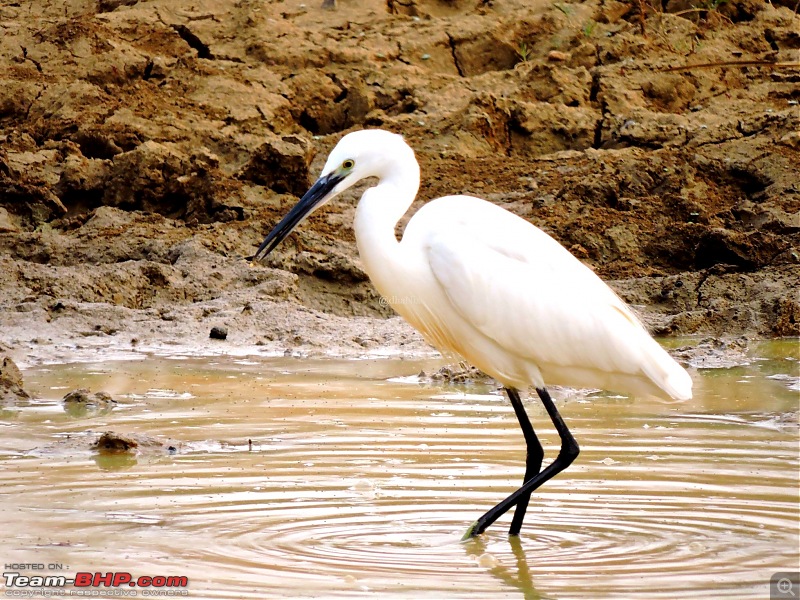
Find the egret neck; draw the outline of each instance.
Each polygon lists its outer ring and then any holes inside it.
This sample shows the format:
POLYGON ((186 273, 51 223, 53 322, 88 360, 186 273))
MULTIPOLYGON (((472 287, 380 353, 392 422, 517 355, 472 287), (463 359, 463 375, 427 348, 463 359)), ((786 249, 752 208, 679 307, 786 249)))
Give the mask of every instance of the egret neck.
POLYGON ((392 170, 378 175, 379 184, 365 191, 357 206, 354 223, 354 229, 359 253, 365 270, 381 294, 387 294, 386 280, 398 269, 402 269, 403 261, 400 257, 400 245, 395 234, 396 225, 408 210, 418 191, 420 182, 420 169, 412 154, 410 160, 394 162, 392 170))

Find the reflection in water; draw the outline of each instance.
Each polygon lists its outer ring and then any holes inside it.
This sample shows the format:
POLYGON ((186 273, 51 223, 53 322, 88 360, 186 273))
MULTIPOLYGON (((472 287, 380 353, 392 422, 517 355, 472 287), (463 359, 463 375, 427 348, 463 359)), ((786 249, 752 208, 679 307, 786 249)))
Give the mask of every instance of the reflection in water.
POLYGON ((485 567, 492 576, 500 580, 505 586, 518 589, 525 600, 539 600, 541 596, 534 587, 526 556, 519 536, 512 536, 507 539, 515 560, 513 568, 503 564, 486 551, 486 542, 481 538, 474 538, 465 542, 464 545, 468 555, 474 558, 480 566, 485 567))
MULTIPOLYGON (((0 415, 0 501, 6 553, 18 562, 69 564, 68 575, 80 570, 127 570, 136 576, 157 573, 188 576, 194 598, 374 597, 387 598, 585 598, 589 588, 593 598, 758 598, 767 596, 770 575, 779 570, 798 569, 798 402, 795 345, 770 344, 749 367, 695 373, 697 398, 686 403, 633 400, 608 394, 564 396, 559 408, 582 445, 582 455, 569 472, 550 481, 533 496, 521 537, 508 539, 501 524, 478 539, 460 543, 465 526, 517 486, 524 470, 524 444, 509 403, 491 387, 422 384, 408 375, 436 367, 429 362, 194 359, 55 366, 27 371, 26 383, 38 398, 4 408, 0 415), (100 432, 109 431, 176 444, 177 454, 149 453, 143 443, 138 454, 98 455, 88 447, 100 432), (107 390, 119 402, 113 412, 76 418, 65 413, 60 401, 65 389, 107 390)), ((558 438, 540 404, 534 398, 526 403, 549 461, 556 454, 558 438)))
POLYGON ((93 459, 98 468, 103 471, 119 471, 127 469, 137 465, 138 461, 135 454, 103 454, 93 453, 93 459))

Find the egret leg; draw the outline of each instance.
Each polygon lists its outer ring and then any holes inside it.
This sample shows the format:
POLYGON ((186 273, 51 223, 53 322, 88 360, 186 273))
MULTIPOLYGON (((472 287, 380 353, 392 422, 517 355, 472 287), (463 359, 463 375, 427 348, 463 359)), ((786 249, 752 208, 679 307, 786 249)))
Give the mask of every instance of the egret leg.
POLYGON ((524 498, 529 497, 531 493, 551 478, 565 469, 575 460, 579 453, 579 447, 563 420, 546 389, 536 389, 537 393, 542 401, 561 439, 561 447, 558 455, 554 461, 531 479, 527 481, 517 490, 482 516, 471 525, 462 539, 467 539, 481 534, 501 516, 524 498))
MULTIPOLYGON (((517 389, 511 388, 505 388, 510 400, 525 438, 527 447, 526 458, 526 469, 523 483, 528 481, 539 473, 544 455, 543 448, 525 411, 517 389)), ((517 536, 520 531, 531 494, 519 498, 509 531, 509 536, 517 536)))

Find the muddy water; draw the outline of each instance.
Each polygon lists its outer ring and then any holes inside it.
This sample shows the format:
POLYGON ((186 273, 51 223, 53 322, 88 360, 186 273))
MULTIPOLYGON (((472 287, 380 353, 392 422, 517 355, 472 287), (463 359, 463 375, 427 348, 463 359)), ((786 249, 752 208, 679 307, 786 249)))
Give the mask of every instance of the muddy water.
MULTIPOLYGON (((39 367, 25 371, 26 384, 40 399, 0 410, 0 513, 4 562, 62 565, 55 573, 128 571, 133 575, 188 576, 190 598, 354 597, 459 598, 765 598, 772 572, 798 569, 798 366, 795 342, 763 345, 749 366, 695 372, 696 399, 682 404, 610 396, 562 394, 558 405, 583 448, 578 462, 535 494, 520 539, 508 541, 506 516, 477 541, 459 542, 468 524, 520 483, 524 454, 522 438, 507 400, 488 387, 422 383, 413 375, 438 363, 391 360, 334 361, 290 359, 157 359, 39 367), (177 453, 144 452, 136 457, 99 457, 88 450, 86 431, 110 430, 176 439, 177 453), (58 399, 79 385, 112 393, 120 402, 110 413, 66 414, 58 399)), ((558 440, 541 407, 533 398, 526 404, 550 458, 558 440)))

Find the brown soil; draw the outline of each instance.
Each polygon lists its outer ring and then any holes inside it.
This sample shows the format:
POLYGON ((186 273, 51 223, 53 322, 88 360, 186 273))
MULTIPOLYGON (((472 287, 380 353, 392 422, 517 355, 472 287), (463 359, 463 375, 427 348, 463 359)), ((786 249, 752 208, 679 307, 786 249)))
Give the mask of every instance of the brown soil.
POLYGON ((424 173, 419 202, 453 192, 479 195, 508 208, 547 230, 606 279, 639 310, 656 334, 800 335, 800 180, 800 22, 794 0, 730 0, 717 6, 691 1, 341 0, 330 10, 319 0, 201 0, 190 4, 159 0, 41 0, 0 5, 0 343, 21 361, 75 359, 84 349, 182 347, 202 351, 259 346, 262 351, 424 351, 424 344, 377 296, 359 265, 351 227, 356 195, 348 194, 314 216, 272 255, 267 266, 250 267, 244 260, 318 173, 327 152, 347 130, 378 126, 402 133, 416 150, 424 173), (212 326, 228 327, 227 341, 207 339, 212 326))

